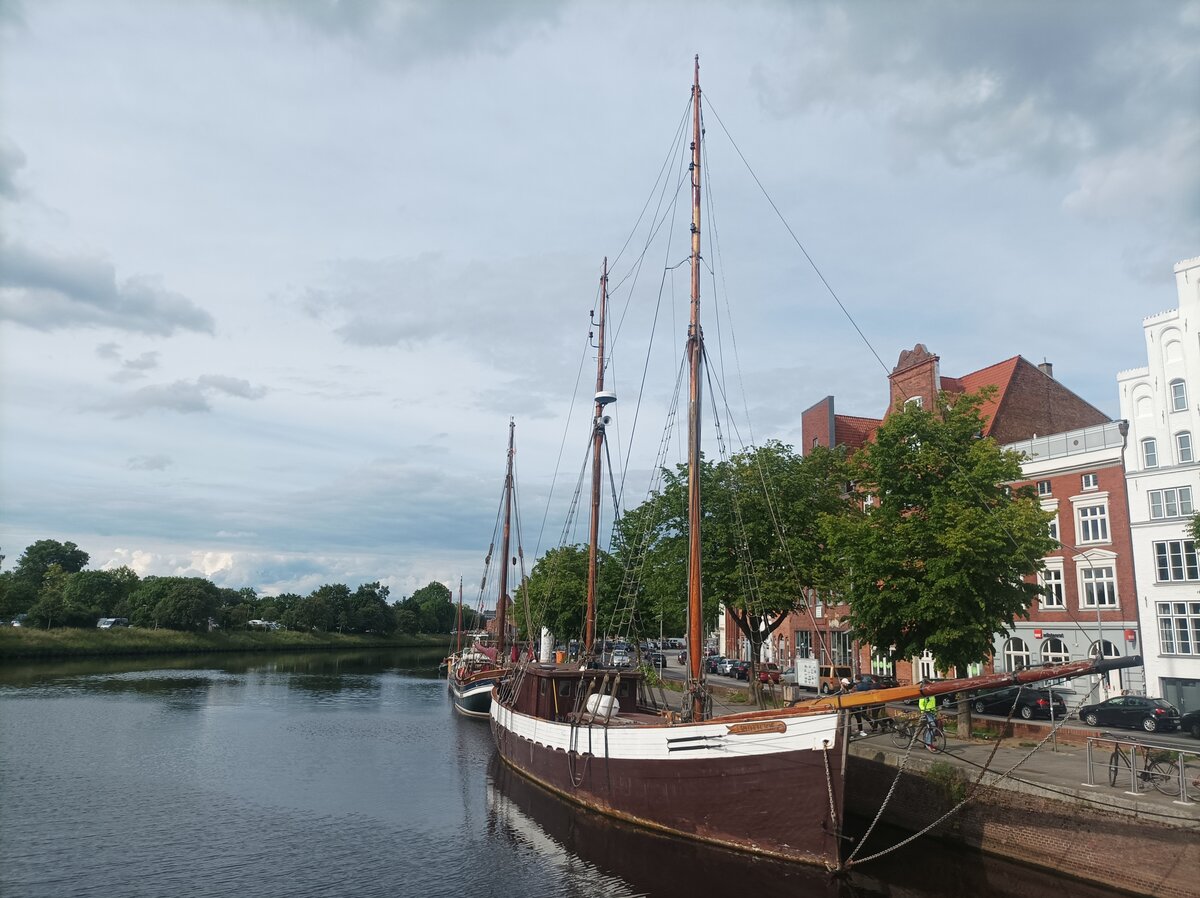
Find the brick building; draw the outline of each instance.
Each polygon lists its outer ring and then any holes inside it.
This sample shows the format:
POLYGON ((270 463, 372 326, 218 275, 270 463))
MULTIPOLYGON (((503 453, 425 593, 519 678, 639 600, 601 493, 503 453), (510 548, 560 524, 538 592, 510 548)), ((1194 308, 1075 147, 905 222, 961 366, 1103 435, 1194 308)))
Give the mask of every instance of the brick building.
MULTIPOLYGON (((884 416, 910 402, 931 408, 940 394, 972 394, 990 386, 995 392, 981 408, 985 423, 984 434, 1006 445, 1037 440, 1056 447, 1052 455, 1047 447, 1026 474, 1051 484, 1042 504, 1064 501, 1059 524, 1070 506, 1070 527, 1076 528, 1076 507, 1103 506, 1105 539, 1088 540, 1085 552, 1074 547, 1084 544, 1059 533, 1065 547, 1047 562, 1061 578, 1048 574, 1055 587, 1061 586, 1063 603, 1034 603, 1030 621, 1017 622, 1013 637, 998 636, 996 663, 1037 663, 1062 656, 1085 657, 1097 641, 1096 602, 1104 628, 1104 651, 1119 653, 1131 619, 1136 620, 1128 537, 1128 519, 1120 445, 1110 445, 1123 434, 1118 423, 1058 382, 1049 363, 1034 365, 1019 355, 956 378, 941 375, 938 357, 919 344, 903 352, 889 377, 889 400, 884 416), (1081 439, 1094 450, 1095 428, 1104 444, 1097 455, 1080 456, 1078 452, 1058 452, 1057 447, 1081 439), (1091 473, 1099 483, 1094 490, 1085 490, 1081 477, 1091 473), (1118 604, 1110 609, 1109 597, 1117 597, 1118 604), (1067 595, 1082 597, 1067 603, 1067 595), (1102 493, 1101 503, 1090 500, 1102 493), (1074 470, 1081 463, 1089 470, 1074 470)), ((819 658, 825 663, 850 664, 860 670, 892 675, 903 681, 937 675, 934 659, 928 655, 895 664, 872 655, 868 647, 859 646, 846 623, 849 609, 830 596, 808 595, 809 612, 795 613, 777 632, 772 654, 786 661, 794 656, 819 658)), ((843 446, 852 451, 864 445, 884 419, 837 414, 834 396, 827 396, 802 414, 803 448, 843 446)), ((1089 527, 1100 512, 1088 510, 1083 519, 1089 527)))

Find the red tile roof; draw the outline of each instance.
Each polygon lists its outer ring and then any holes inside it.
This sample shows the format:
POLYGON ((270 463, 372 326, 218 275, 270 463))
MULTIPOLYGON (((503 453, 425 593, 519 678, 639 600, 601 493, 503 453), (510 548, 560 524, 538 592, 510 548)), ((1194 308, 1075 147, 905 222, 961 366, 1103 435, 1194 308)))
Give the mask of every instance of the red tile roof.
POLYGON ((984 434, 989 434, 997 412, 1005 397, 1017 367, 1022 360, 1020 356, 1016 356, 958 378, 942 378, 942 389, 948 392, 973 393, 986 386, 994 385, 998 388, 992 398, 982 404, 980 408, 981 414, 986 422, 984 434), (954 381, 958 389, 952 389, 947 381, 954 381))

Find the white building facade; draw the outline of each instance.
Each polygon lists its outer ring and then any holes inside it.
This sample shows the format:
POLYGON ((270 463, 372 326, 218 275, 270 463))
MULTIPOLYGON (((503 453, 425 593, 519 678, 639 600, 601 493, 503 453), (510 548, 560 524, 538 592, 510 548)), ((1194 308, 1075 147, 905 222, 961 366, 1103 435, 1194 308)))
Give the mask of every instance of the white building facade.
POLYGON ((1164 698, 1184 710, 1200 709, 1200 562, 1188 526, 1200 499, 1200 257, 1175 265, 1178 308, 1143 319, 1147 356, 1147 366, 1117 374, 1121 415, 1129 424, 1125 463, 1141 637, 1148 694, 1164 698))

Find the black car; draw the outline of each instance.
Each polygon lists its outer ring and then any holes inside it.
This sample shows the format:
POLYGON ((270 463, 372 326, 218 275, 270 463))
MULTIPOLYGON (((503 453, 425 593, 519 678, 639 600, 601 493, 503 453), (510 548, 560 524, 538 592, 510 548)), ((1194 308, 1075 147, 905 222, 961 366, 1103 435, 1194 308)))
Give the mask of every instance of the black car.
POLYGON ((1183 732, 1189 733, 1192 737, 1200 739, 1200 708, 1186 713, 1182 715, 1180 727, 1183 732))
POLYGON ((1180 725, 1180 714, 1174 706, 1162 699, 1139 696, 1117 696, 1100 703, 1082 706, 1079 710, 1079 718, 1090 726, 1110 726, 1130 728, 1140 728, 1148 732, 1176 730, 1180 725))
POLYGON ((729 676, 741 680, 748 680, 751 663, 745 660, 740 660, 731 665, 729 676))
POLYGON ((667 659, 665 654, 661 652, 650 652, 645 656, 651 665, 656 668, 667 668, 667 659))
POLYGON ((718 669, 721 661, 725 660, 723 657, 716 655, 706 657, 704 663, 705 671, 708 673, 714 674, 718 673, 718 669))
POLYGON ((977 713, 1007 716, 1011 710, 1015 715, 1027 720, 1035 718, 1048 718, 1061 719, 1067 716, 1068 711, 1066 703, 1061 694, 1050 689, 1024 688, 1013 686, 977 694, 971 698, 971 707, 977 713), (1017 706, 1013 710, 1014 700, 1017 706))

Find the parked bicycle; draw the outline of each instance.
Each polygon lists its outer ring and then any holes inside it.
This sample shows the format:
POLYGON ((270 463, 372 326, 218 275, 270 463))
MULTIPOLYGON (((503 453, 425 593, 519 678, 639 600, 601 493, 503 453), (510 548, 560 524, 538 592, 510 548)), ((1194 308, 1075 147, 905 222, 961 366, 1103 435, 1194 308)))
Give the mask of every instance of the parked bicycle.
POLYGON ((1109 786, 1116 786, 1120 778, 1122 782, 1130 782, 1132 777, 1136 777, 1134 784, 1135 791, 1141 791, 1137 783, 1144 783, 1167 795, 1179 795, 1178 767, 1176 762, 1162 758, 1159 753, 1142 749, 1142 765, 1140 769, 1135 768, 1139 746, 1133 745, 1127 750, 1123 750, 1120 744, 1115 744, 1109 760, 1109 786))
POLYGON ((914 718, 891 718, 891 737, 894 745, 900 748, 907 748, 915 742, 926 746, 930 751, 940 752, 945 751, 947 744, 943 721, 940 714, 932 725, 922 716, 914 718))

